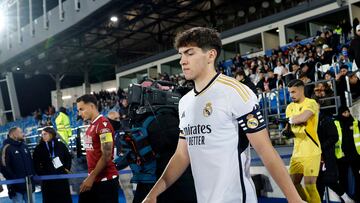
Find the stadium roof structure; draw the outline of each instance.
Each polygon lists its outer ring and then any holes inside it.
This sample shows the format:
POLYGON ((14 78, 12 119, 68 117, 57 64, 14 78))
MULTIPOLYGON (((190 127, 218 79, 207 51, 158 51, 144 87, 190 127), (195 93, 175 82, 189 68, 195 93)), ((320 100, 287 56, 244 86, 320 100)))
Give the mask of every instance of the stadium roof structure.
MULTIPOLYGON (((201 26, 214 27, 220 31, 224 31, 260 18, 294 6, 307 0, 292 1, 288 0, 267 0, 234 0, 228 1, 222 0, 112 0, 73 26, 0 64, 0 72, 9 71, 23 73, 29 76, 39 74, 59 73, 70 75, 83 75, 85 70, 89 70, 91 77, 95 77, 101 81, 115 78, 115 67, 120 67, 171 49, 174 36, 178 31, 195 26, 201 26)), ((42 1, 33 1, 34 15, 41 15, 42 1)), ((57 6, 57 1, 47 0, 48 4, 53 7, 57 6)))

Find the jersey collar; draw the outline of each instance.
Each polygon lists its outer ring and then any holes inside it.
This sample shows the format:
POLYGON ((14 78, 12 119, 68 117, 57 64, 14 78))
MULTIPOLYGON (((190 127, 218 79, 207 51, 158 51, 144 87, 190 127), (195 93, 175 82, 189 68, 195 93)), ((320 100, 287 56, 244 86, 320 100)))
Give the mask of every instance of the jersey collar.
POLYGON ((94 124, 102 115, 100 114, 90 123, 94 124))
POLYGON ((195 96, 197 96, 204 92, 213 84, 216 79, 220 74, 221 73, 217 73, 210 81, 201 91, 197 91, 194 83, 194 90, 195 96))

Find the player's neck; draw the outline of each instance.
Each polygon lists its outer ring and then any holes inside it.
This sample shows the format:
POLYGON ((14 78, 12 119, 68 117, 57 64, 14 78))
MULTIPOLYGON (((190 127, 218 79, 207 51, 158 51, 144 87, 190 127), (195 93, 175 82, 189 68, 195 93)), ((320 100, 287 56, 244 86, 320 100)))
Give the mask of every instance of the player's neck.
POLYGON ((305 99, 305 97, 301 97, 298 102, 299 104, 303 102, 305 99))
POLYGON ((206 87, 209 83, 215 76, 217 74, 215 70, 215 68, 211 67, 213 68, 207 67, 211 70, 205 71, 204 72, 204 73, 200 75, 199 76, 198 78, 194 80, 195 85, 196 89, 196 91, 200 91, 206 87))
POLYGON ((101 113, 97 112, 96 113, 95 112, 91 118, 91 122, 93 122, 100 114, 101 113))

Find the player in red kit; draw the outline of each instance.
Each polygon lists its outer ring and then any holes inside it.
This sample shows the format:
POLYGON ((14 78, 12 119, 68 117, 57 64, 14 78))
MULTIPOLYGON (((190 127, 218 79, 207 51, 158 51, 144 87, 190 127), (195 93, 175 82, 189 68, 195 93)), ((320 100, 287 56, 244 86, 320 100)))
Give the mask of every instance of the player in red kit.
POLYGON ((113 159, 114 147, 113 143, 114 139, 114 131, 108 119, 99 113, 97 106, 97 100, 94 95, 86 94, 76 100, 79 113, 84 121, 88 119, 91 123, 84 137, 84 146, 86 150, 86 155, 89 175, 83 182, 80 187, 79 203, 87 203, 91 202, 102 203, 109 203, 118 202, 118 173, 114 164, 112 161, 113 159))

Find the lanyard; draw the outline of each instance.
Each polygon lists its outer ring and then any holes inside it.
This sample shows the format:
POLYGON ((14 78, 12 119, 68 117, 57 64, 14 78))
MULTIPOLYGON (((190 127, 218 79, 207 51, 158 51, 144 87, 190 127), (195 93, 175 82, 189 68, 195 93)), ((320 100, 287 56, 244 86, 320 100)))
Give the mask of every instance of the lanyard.
POLYGON ((55 157, 54 148, 54 140, 52 140, 52 155, 49 148, 48 142, 44 142, 46 143, 46 146, 49 152, 51 158, 54 158, 55 157))

